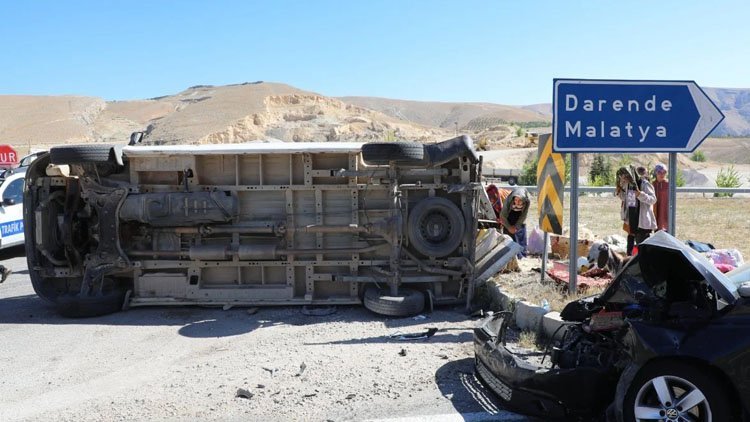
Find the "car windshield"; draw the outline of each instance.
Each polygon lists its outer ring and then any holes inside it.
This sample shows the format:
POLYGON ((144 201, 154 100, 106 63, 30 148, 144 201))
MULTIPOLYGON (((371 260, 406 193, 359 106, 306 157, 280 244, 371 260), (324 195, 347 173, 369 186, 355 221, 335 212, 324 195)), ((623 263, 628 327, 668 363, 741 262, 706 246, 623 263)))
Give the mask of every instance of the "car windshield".
POLYGON ((720 273, 708 259, 679 241, 664 232, 658 232, 652 236, 639 247, 641 251, 636 259, 632 260, 628 267, 602 295, 603 299, 627 302, 635 300, 633 297, 637 291, 653 291, 658 296, 658 290, 664 288, 667 282, 698 280, 706 280, 727 303, 733 303, 738 296, 738 285, 743 284, 739 280, 743 279, 747 282, 750 275, 750 267, 745 268, 744 272, 737 274, 733 280, 727 275, 720 273), (620 297, 617 293, 621 288, 625 289, 625 297, 620 297))

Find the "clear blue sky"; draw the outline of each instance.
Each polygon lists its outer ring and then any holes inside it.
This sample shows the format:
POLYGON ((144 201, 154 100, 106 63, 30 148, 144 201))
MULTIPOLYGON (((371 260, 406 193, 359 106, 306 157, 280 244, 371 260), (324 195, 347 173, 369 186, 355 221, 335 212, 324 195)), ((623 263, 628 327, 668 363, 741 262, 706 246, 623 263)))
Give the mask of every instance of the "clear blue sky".
POLYGON ((1 0, 2 22, 0 26, 0 94, 73 94, 102 97, 109 100, 145 98, 173 94, 195 84, 226 84, 260 80, 282 82, 331 96, 358 95, 424 100, 461 101, 484 101, 508 104, 550 103, 553 77, 694 80, 701 86, 750 88, 750 1, 379 1, 99 1, 31 1, 1 0))

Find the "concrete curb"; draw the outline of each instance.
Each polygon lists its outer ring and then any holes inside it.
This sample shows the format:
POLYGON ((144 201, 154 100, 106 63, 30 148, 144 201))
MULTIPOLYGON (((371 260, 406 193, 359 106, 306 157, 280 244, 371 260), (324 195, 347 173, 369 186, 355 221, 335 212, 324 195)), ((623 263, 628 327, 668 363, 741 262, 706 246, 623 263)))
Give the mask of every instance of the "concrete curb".
POLYGON ((520 301, 501 290, 499 286, 494 283, 490 282, 487 284, 492 300, 492 311, 511 311, 514 313, 515 323, 520 329, 530 331, 541 333, 545 338, 550 338, 554 335, 558 340, 563 334, 563 330, 559 328, 565 323, 561 320, 559 312, 554 311, 548 312, 543 308, 525 301, 520 301))

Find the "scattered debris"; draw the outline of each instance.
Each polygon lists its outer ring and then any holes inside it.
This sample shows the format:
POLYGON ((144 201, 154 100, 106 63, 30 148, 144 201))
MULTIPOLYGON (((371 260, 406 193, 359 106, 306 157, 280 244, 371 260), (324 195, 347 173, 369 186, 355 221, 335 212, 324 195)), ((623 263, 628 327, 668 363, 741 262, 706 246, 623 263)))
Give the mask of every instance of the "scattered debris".
POLYGON ((235 397, 238 398, 251 399, 254 395, 254 394, 243 388, 239 388, 236 393, 235 397))
POLYGON ((313 397, 317 395, 317 393, 311 393, 303 395, 304 398, 308 398, 313 397))
POLYGON ((427 289, 427 302, 429 311, 431 314, 434 310, 434 303, 435 299, 432 290, 427 289))
POLYGON ((230 310, 233 306, 232 304, 225 304, 222 309, 225 311, 226 311, 230 310))
POLYGON ((476 317, 483 318, 485 315, 484 310, 480 308, 480 309, 477 310, 473 312, 468 316, 471 318, 478 318, 476 317))
POLYGON ((409 334, 404 334, 400 332, 397 332, 388 336, 389 338, 394 339, 401 341, 410 341, 414 340, 427 339, 433 336, 438 330, 438 328, 431 327, 422 332, 409 334))
POLYGON ((447 360, 450 358, 445 354, 438 354, 440 355, 436 355, 443 360, 447 360))
POLYGON ((300 377, 302 375, 306 368, 306 365, 303 361, 300 366, 300 370, 299 371, 295 376, 296 377, 300 377))
POLYGON ((254 307, 247 309, 246 312, 248 315, 255 315, 259 310, 259 308, 257 307, 254 307))
POLYGON ((314 307, 316 306, 303 306, 301 310, 301 314, 308 316, 325 316, 333 314, 337 312, 336 307, 332 306, 314 307))
POLYGON ((429 318, 425 315, 416 315, 418 316, 414 316, 412 319, 416 321, 423 320, 425 320, 429 318))
POLYGON ((270 368, 262 367, 262 369, 270 373, 271 377, 275 376, 273 375, 279 370, 276 368, 270 368))
POLYGON ((407 353, 405 349, 403 347, 400 352, 398 354, 403 357, 404 355, 405 357, 407 353))
POLYGON ((353 399, 355 396, 356 398, 356 394, 353 393, 346 395, 346 399, 349 400, 353 399))

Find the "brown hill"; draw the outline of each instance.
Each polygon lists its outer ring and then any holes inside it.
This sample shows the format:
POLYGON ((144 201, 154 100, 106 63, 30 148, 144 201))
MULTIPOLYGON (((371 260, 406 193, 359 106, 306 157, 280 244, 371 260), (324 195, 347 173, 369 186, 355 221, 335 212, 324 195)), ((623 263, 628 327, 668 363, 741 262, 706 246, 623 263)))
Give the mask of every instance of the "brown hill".
POLYGON ((272 83, 249 83, 240 85, 218 86, 197 86, 173 96, 161 97, 157 101, 175 104, 176 111, 152 122, 148 129, 146 140, 152 143, 217 143, 275 139, 285 141, 305 141, 372 140, 390 138, 430 141, 446 137, 448 132, 439 128, 425 126, 394 118, 378 112, 282 84, 272 83))
POLYGON ((392 117, 378 112, 286 85, 273 83, 248 83, 228 86, 195 86, 177 94, 145 100, 108 102, 96 97, 66 96, 0 96, 0 142, 14 145, 22 154, 31 149, 43 149, 55 144, 97 142, 126 142, 131 132, 147 130, 146 143, 207 143, 261 140, 303 141, 403 139, 426 141, 444 139, 452 135, 452 131, 423 125, 392 117))
POLYGON ((506 123, 515 122, 549 121, 550 117, 540 112, 519 107, 487 103, 465 103, 431 102, 400 100, 372 97, 339 97, 343 101, 378 111, 391 116, 421 124, 455 130, 456 123, 459 130, 479 130, 506 123))

